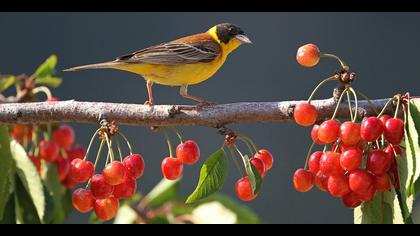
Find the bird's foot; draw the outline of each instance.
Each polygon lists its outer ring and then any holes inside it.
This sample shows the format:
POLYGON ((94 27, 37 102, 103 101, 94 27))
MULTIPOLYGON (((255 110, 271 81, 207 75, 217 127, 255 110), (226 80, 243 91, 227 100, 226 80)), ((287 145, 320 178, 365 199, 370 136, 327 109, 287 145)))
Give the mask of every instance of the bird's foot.
POLYGON ((198 110, 199 110, 205 107, 217 105, 217 103, 209 101, 203 100, 204 101, 200 101, 197 105, 196 103, 195 109, 198 110))
POLYGON ((147 100, 144 104, 144 105, 153 106, 154 104, 154 102, 149 100, 147 100))

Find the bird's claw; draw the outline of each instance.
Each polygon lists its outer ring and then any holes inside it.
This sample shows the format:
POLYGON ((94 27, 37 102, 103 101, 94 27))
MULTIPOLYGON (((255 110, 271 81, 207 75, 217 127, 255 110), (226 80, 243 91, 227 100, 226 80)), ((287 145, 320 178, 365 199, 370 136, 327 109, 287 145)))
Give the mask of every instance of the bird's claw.
POLYGON ((203 108, 203 107, 212 106, 216 105, 217 103, 204 100, 202 101, 201 101, 197 104, 196 105, 196 110, 199 110, 203 108))
POLYGON ((153 106, 154 105, 153 101, 147 100, 144 104, 144 105, 153 106))

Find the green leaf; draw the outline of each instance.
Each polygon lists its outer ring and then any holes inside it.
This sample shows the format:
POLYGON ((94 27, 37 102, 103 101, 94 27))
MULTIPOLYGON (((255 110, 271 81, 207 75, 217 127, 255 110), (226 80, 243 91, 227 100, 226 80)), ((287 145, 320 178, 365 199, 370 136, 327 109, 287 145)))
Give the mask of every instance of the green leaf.
POLYGON ((34 74, 33 77, 37 78, 41 77, 45 77, 51 75, 55 72, 55 68, 57 63, 57 56, 55 55, 51 55, 48 59, 43 62, 37 69, 34 74))
POLYGON ((125 205, 121 206, 115 218, 114 223, 115 224, 133 224, 137 222, 138 216, 136 212, 128 205, 125 205))
POLYGON ((41 222, 40 218, 37 212, 36 206, 34 204, 30 195, 26 189, 25 185, 22 180, 18 177, 14 179, 16 179, 15 190, 15 211, 18 225, 19 224, 40 224, 41 222))
POLYGON ((0 224, 14 224, 16 223, 15 206, 14 194, 12 194, 9 198, 4 210, 4 215, 2 220, 0 220, 0 224))
MULTIPOLYGON (((354 224, 393 224, 393 207, 389 203, 384 201, 384 198, 381 193, 377 193, 375 197, 372 201, 368 203, 364 203, 358 207, 354 211, 354 224)), ((389 193, 383 193, 386 194, 391 194, 389 193)))
MULTIPOLYGON (((413 163, 408 160, 410 160, 407 155, 404 155, 397 158, 398 173, 400 184, 400 189, 396 190, 398 199, 398 204, 401 212, 400 212, 404 221, 405 222, 409 222, 413 204, 413 195, 410 196, 408 195, 407 186, 408 188, 411 180, 411 178, 409 175, 411 172, 413 163)), ((404 153, 407 154, 407 152, 404 153)))
POLYGON ((36 84, 46 85, 47 86, 51 87, 56 88, 60 86, 62 82, 62 78, 58 77, 55 77, 48 75, 49 76, 39 77, 36 80, 36 84))
POLYGON ((143 200, 147 202, 149 206, 154 207, 152 208, 158 207, 167 202, 171 200, 175 200, 177 198, 179 190, 180 185, 180 181, 179 180, 171 181, 166 179, 162 179, 144 198, 143 200))
POLYGON ((15 76, 9 76, 5 77, 0 77, 0 93, 6 90, 16 82, 15 76))
POLYGON ((46 206, 46 200, 44 192, 44 188, 41 179, 35 166, 32 162, 28 157, 24 149, 20 144, 13 140, 12 140, 10 145, 11 149, 12 156, 16 164, 17 172, 19 178, 29 195, 36 209, 39 219, 43 219, 44 217, 46 206))
POLYGON ((417 167, 417 163, 420 163, 420 141, 419 137, 420 129, 420 111, 419 113, 420 105, 420 100, 415 99, 410 101, 407 118, 405 134, 406 152, 408 160, 412 163, 412 168, 411 172, 409 176, 411 176, 410 181, 407 186, 407 190, 409 191, 409 195, 416 194, 414 186, 415 182, 419 179, 420 175, 420 166, 417 167))
POLYGON ((241 158, 242 158, 246 173, 248 177, 252 187, 254 193, 256 193, 257 187, 257 183, 256 179, 252 166, 253 166, 250 162, 249 157, 246 155, 242 156, 241 154, 241 158))
POLYGON ((61 183, 58 177, 58 171, 56 165, 49 164, 44 166, 46 170, 45 181, 45 192, 46 192, 45 196, 48 198, 46 202, 50 205, 47 204, 47 208, 49 207, 49 211, 47 210, 49 216, 44 217, 44 222, 47 223, 51 222, 56 223, 64 223, 66 215, 62 208, 64 208, 63 204, 63 200, 65 192, 65 188, 61 183))
POLYGON ((186 203, 189 204, 205 198, 221 189, 227 177, 228 166, 226 154, 224 150, 220 149, 211 155, 207 160, 202 167, 200 172, 200 176, 198 184, 194 192, 187 198, 186 203))
POLYGON ((10 193, 9 189, 10 185, 9 179, 12 174, 13 161, 10 148, 10 144, 8 131, 8 127, 3 124, 0 128, 0 221, 3 217, 4 209, 8 200, 10 193))

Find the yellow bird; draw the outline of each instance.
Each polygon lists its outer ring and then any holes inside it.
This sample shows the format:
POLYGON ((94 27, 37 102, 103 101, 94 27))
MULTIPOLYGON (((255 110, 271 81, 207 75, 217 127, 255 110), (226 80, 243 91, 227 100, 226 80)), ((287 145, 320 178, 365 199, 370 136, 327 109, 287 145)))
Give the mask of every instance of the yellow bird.
POLYGON ((211 28, 206 32, 185 37, 166 43, 146 48, 127 55, 121 56, 113 61, 74 67, 63 71, 76 71, 88 69, 111 68, 131 72, 142 76, 147 82, 148 99, 145 104, 154 105, 152 87, 154 83, 170 86, 180 86, 180 95, 186 98, 194 100, 198 102, 197 106, 202 107, 211 103, 199 97, 188 94, 188 86, 200 83, 208 79, 216 73, 224 63, 228 55, 242 44, 248 44, 252 43, 240 27, 230 23, 222 23, 211 28))

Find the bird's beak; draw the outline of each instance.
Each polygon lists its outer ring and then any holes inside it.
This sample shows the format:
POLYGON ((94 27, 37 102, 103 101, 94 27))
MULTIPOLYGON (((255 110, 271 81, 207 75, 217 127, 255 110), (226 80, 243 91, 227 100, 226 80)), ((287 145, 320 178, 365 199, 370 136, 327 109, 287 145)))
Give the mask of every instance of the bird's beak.
POLYGON ((238 34, 240 35, 237 35, 234 37, 242 43, 245 44, 252 44, 252 42, 247 36, 243 34, 238 34))

